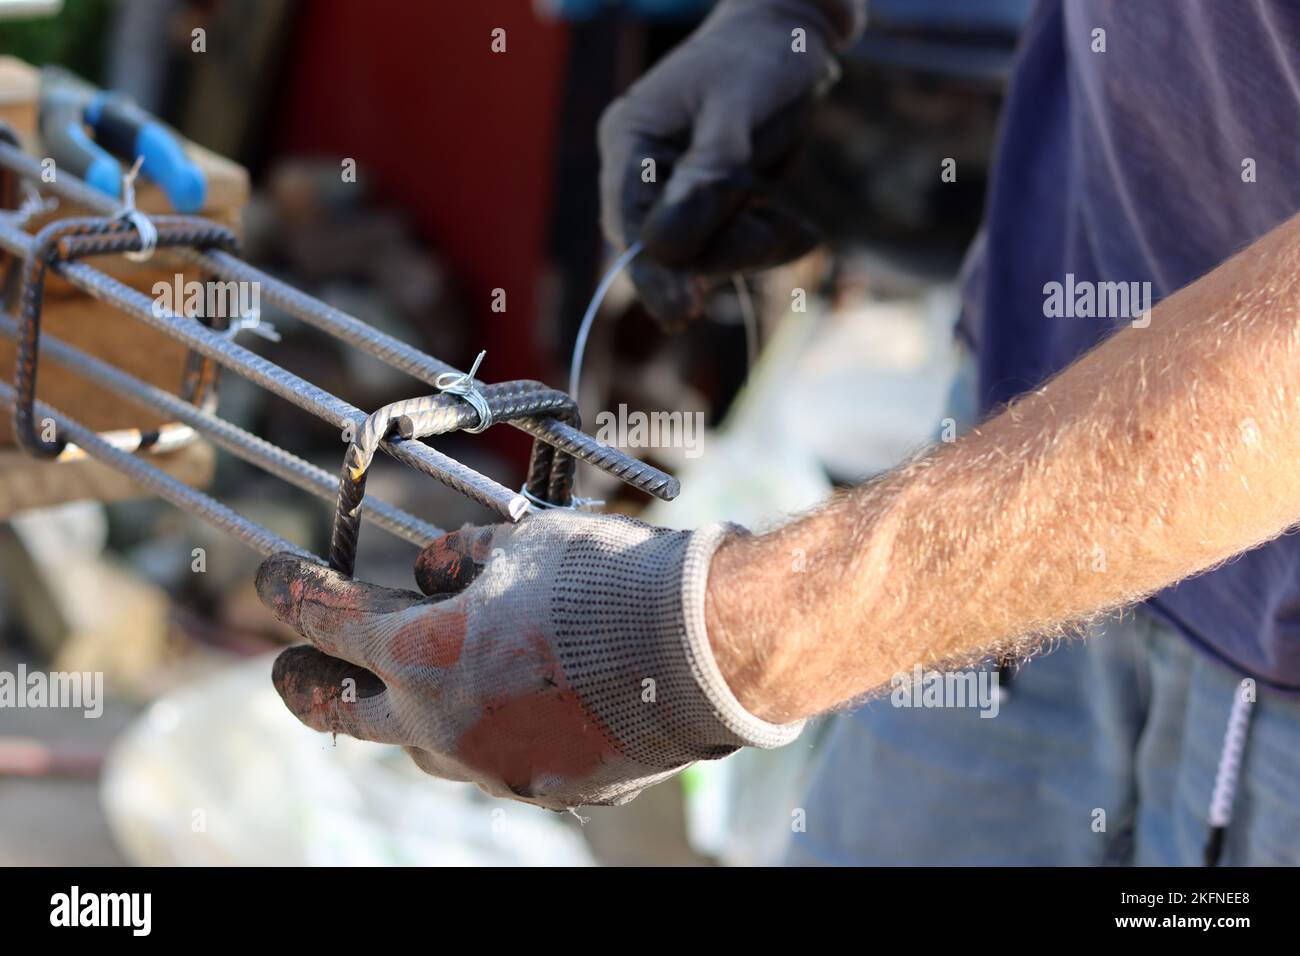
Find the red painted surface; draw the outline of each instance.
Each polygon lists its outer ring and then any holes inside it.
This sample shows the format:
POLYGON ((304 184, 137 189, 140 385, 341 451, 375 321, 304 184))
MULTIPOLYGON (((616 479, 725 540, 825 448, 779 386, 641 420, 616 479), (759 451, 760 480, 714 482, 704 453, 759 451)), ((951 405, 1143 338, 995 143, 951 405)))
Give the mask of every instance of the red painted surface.
POLYGON ((492 381, 546 375, 536 342, 537 295, 544 259, 554 134, 566 52, 565 29, 538 20, 529 0, 315 0, 300 5, 278 117, 278 154, 350 156, 381 196, 400 206, 458 273, 480 326, 476 337, 489 352, 483 375, 492 381), (491 312, 492 289, 506 289, 507 312, 491 312), (506 53, 491 52, 492 29, 506 29, 506 53))

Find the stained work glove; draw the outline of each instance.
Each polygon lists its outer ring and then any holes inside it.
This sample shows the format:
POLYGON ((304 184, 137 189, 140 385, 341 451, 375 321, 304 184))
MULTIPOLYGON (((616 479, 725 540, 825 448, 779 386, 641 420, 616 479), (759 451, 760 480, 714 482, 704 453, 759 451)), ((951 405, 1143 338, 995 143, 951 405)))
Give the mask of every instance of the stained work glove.
POLYGON ((646 250, 630 268, 645 307, 665 324, 676 325, 702 314, 705 277, 770 267, 798 257, 817 244, 817 232, 802 217, 773 200, 770 187, 795 153, 814 102, 839 76, 832 51, 856 33, 864 16, 864 0, 723 0, 693 35, 661 61, 608 108, 600 121, 602 227, 609 242, 620 249, 642 239, 646 250), (796 51, 795 29, 801 30, 802 51, 796 51))
POLYGON ((742 746, 776 747, 795 739, 802 724, 772 725, 749 714, 734 698, 718 670, 705 633, 704 602, 709 563, 718 544, 737 529, 722 524, 691 533, 655 528, 626 518, 553 511, 527 518, 519 524, 463 528, 422 551, 414 570, 422 595, 351 581, 326 568, 287 554, 272 556, 258 569, 257 592, 277 616, 312 643, 283 651, 273 667, 273 682, 291 712, 313 729, 404 746, 422 770, 445 779, 474 782, 494 796, 512 797, 553 809, 624 802, 695 761, 722 757, 742 746))

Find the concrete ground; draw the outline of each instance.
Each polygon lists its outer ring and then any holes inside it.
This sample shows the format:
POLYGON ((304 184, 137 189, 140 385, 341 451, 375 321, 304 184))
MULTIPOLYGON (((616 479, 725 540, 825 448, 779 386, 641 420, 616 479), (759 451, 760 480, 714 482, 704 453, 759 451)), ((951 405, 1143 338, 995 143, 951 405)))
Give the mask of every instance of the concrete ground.
MULTIPOLYGON (((120 866, 129 863, 116 846, 99 798, 99 782, 95 776, 16 776, 0 774, 0 866, 120 866)), ((671 782, 648 791, 624 808, 588 808, 581 812, 587 822, 579 829, 598 861, 608 865, 697 865, 707 863, 688 848, 685 835, 680 785, 671 782)), ((103 753, 138 713, 135 705, 109 698, 100 718, 87 719, 78 711, 54 709, 6 709, 0 729, 0 740, 27 739, 80 754, 103 753)), ((13 671, 17 661, 0 658, 0 670, 13 671)))
MULTIPOLYGON (((121 865, 125 862, 113 842, 98 796, 98 780, 93 777, 29 777, 0 775, 0 866, 21 865, 121 865)), ((0 738, 31 738, 54 747, 67 747, 82 751, 102 752, 130 721, 135 708, 119 701, 108 700, 100 718, 86 719, 80 711, 53 709, 7 709, 0 727, 0 738)), ((0 669, 12 670, 12 662, 2 662, 0 669)))

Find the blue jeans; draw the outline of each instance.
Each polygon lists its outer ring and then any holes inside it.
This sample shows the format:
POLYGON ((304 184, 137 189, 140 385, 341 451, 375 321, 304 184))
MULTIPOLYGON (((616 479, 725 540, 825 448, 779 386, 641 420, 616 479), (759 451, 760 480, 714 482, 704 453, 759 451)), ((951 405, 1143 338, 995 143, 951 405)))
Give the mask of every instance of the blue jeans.
MULTIPOLYGON (((1181 635, 1142 609, 1097 627, 1085 642, 1073 641, 1017 670, 996 718, 982 720, 975 709, 899 709, 884 698, 852 714, 833 716, 804 801, 806 830, 795 835, 787 858, 791 864, 1201 865, 1209 832, 1208 811, 1231 705, 1239 690, 1239 677, 1191 646, 1181 635)), ((1261 688, 1252 712, 1240 775, 1220 861, 1222 865, 1300 865, 1300 700, 1261 688)))

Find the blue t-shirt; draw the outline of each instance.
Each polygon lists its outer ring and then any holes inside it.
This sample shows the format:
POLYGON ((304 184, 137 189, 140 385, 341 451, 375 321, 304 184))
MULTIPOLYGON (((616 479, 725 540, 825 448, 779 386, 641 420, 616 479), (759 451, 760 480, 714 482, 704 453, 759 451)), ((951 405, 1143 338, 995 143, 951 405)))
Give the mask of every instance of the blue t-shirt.
MULTIPOLYGON (((1026 27, 1004 111, 983 233, 967 259, 961 331, 978 353, 981 407, 987 411, 1039 383, 1138 314, 1145 289, 1154 303, 1188 284, 1300 210, 1300 1, 1132 0, 1041 0, 1026 27)), ((1148 603, 1196 643, 1243 672, 1273 685, 1300 691, 1300 536, 1288 536, 1160 593, 1148 603)))

